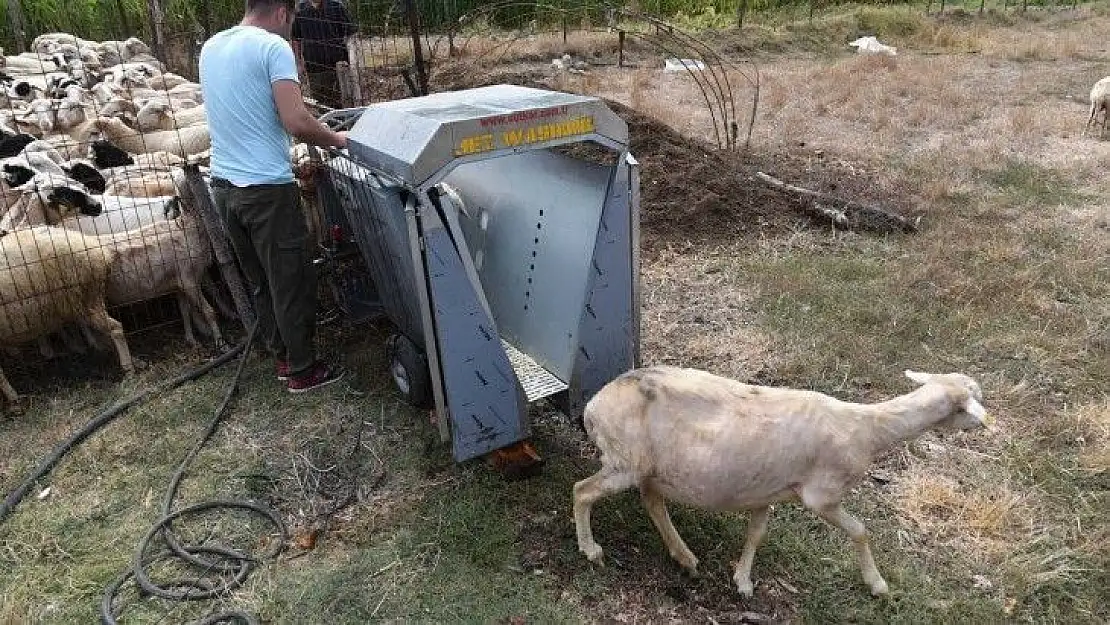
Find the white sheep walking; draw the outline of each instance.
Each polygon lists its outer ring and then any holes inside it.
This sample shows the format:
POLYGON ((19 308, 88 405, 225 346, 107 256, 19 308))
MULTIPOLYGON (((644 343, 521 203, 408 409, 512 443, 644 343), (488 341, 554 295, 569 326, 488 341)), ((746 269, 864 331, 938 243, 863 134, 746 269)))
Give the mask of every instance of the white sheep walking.
POLYGON ((579 550, 591 561, 601 561, 603 549, 594 541, 590 524, 590 507, 601 498, 638 485, 642 502, 673 558, 693 573, 699 563, 672 525, 665 503, 669 499, 712 511, 751 511, 746 541, 733 578, 741 595, 750 597, 754 590, 750 574, 755 551, 765 532, 771 503, 797 499, 827 522, 844 530, 853 540, 864 580, 876 596, 889 590, 873 561, 865 526, 840 506, 845 495, 865 474, 872 459, 895 443, 915 438, 930 428, 974 429, 988 424, 979 383, 962 374, 930 374, 906 370, 905 375, 922 386, 908 394, 877 404, 848 403, 814 391, 750 385, 698 370, 659 366, 630 371, 609 383, 588 402, 583 416, 587 434, 603 453, 600 472, 573 485, 573 504, 579 550))
POLYGON ((1107 115, 1110 114, 1110 75, 1095 83, 1090 93, 1090 114, 1084 129, 1083 136, 1086 136, 1088 130, 1093 123, 1097 123, 1096 118, 1097 113, 1101 111, 1103 113, 1100 133, 1100 138, 1104 135, 1106 127, 1107 115))

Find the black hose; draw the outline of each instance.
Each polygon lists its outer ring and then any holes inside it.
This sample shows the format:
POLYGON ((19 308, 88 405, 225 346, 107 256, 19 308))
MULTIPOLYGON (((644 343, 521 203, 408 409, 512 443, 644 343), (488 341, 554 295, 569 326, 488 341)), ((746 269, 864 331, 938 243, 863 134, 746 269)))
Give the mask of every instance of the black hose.
MULTIPOLYGON (((64 456, 89 437, 124 413, 127 409, 152 396, 198 378, 242 355, 229 389, 204 434, 183 460, 171 480, 162 507, 162 517, 156 521, 138 545, 130 568, 106 588, 100 607, 101 622, 105 625, 115 625, 118 614, 117 597, 129 579, 134 578, 142 593, 172 600, 185 601, 209 599, 226 594, 243 584, 258 561, 275 557, 284 549, 288 539, 284 523, 274 511, 252 502, 237 500, 214 500, 194 505, 172 512, 172 504, 186 471, 199 452, 217 430, 236 391, 257 330, 257 321, 252 327, 244 344, 229 351, 210 362, 148 389, 110 407, 57 447, 18 488, 6 497, 0 509, 0 524, 11 513, 31 489, 59 463, 64 456), (277 528, 281 539, 262 557, 253 557, 229 548, 209 545, 196 546, 182 545, 172 533, 170 527, 172 522, 184 516, 217 509, 241 509, 260 515, 277 528), (146 568, 155 563, 176 558, 203 569, 231 575, 231 579, 215 586, 202 578, 180 579, 164 585, 155 584, 146 573, 146 568), (160 536, 169 548, 147 557, 148 546, 156 536, 160 536)), ((217 623, 240 622, 252 625, 259 623, 258 619, 249 613, 233 610, 208 615, 197 625, 213 625, 217 623)))
POLYGON ((210 362, 141 392, 108 408, 71 437, 56 447, 54 452, 47 457, 23 483, 8 495, 0 506, 0 525, 15 508, 35 486, 37 482, 47 475, 71 450, 124 413, 129 408, 152 396, 177 387, 189 381, 197 379, 232 360, 243 350, 243 346, 238 346, 210 362))
MULTIPOLYGON (((116 599, 129 579, 133 578, 144 594, 177 601, 190 601, 210 599, 225 595, 242 585, 258 562, 275 557, 285 548, 288 538, 284 523, 274 511, 253 502, 221 499, 200 503, 172 512, 173 500, 189 466, 218 429, 236 392, 257 329, 257 321, 252 328, 243 350, 243 355, 227 392, 204 434, 185 457, 172 477, 162 505, 162 517, 155 522, 136 548, 131 567, 105 590, 100 606, 101 622, 105 625, 116 625, 117 611, 116 599), (230 548, 210 545, 193 546, 181 544, 171 530, 171 523, 179 518, 205 511, 238 508, 263 517, 278 530, 280 538, 267 553, 259 557, 253 557, 230 548), (145 569, 157 562, 177 558, 207 573, 231 574, 231 579, 212 585, 200 577, 175 580, 171 583, 159 584, 151 580, 145 569), (154 538, 159 536, 169 549, 150 556, 146 555, 154 538)), ((259 622, 253 615, 240 611, 227 611, 207 616, 199 625, 236 621, 253 625, 259 622)))

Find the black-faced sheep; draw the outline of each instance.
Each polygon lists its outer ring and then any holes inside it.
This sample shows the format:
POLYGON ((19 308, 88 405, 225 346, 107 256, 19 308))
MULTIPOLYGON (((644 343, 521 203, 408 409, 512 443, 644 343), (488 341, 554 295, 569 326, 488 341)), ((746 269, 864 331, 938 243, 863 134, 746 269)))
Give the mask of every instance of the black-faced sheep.
POLYGON ((16 136, 0 140, 0 158, 9 158, 19 155, 27 145, 37 140, 33 135, 27 134, 18 134, 16 136))
POLYGON ((121 119, 101 117, 97 121, 97 127, 112 144, 132 154, 159 152, 167 152, 185 159, 192 155, 210 150, 210 136, 207 124, 197 125, 172 131, 161 131, 142 133, 130 128, 121 119))
POLYGON ((109 141, 104 139, 99 139, 92 142, 89 146, 89 159, 92 160, 96 167, 103 169, 133 165, 135 161, 128 152, 116 146, 109 141))

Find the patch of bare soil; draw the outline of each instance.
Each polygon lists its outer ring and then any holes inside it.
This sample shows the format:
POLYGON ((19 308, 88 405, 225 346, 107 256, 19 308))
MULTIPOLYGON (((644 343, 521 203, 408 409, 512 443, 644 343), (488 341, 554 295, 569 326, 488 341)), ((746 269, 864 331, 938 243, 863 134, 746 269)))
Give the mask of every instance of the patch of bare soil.
POLYGON ((827 222, 818 222, 804 214, 805 200, 797 195, 774 189, 754 176, 760 170, 792 184, 857 202, 881 206, 896 214, 909 214, 908 203, 893 195, 877 179, 877 172, 833 158, 820 151, 806 151, 803 146, 795 153, 752 151, 748 153, 724 151, 685 136, 662 122, 616 102, 606 102, 629 125, 631 153, 641 162, 641 220, 645 253, 663 246, 669 241, 702 244, 747 237, 783 234, 802 225, 828 226, 827 222))

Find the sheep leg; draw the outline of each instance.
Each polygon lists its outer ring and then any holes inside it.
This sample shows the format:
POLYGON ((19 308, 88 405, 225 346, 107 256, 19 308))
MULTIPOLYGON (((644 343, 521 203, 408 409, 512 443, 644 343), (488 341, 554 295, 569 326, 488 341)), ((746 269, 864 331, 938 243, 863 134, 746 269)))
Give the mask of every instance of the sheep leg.
POLYGON ((226 299, 213 280, 206 275, 201 282, 201 287, 205 295, 213 301, 220 314, 229 320, 237 320, 238 316, 233 307, 226 299))
POLYGON ((18 404, 19 398, 18 394, 10 384, 2 370, 0 370, 0 390, 7 399, 15 412, 19 412, 19 408, 18 404))
POLYGON ((630 488, 636 484, 638 478, 633 474, 604 468, 596 474, 576 483, 573 488, 573 506, 579 550, 592 562, 601 562, 603 550, 594 540, 590 524, 590 513, 592 505, 599 499, 630 488))
POLYGON ((196 347, 199 345, 193 331, 192 323, 192 319, 189 301, 183 293, 179 293, 176 299, 183 325, 184 338, 190 347, 196 347))
POLYGON ((190 305, 189 308, 191 320, 195 330, 200 337, 207 339, 213 338, 202 315, 194 307, 190 305))
POLYGON ((735 565, 733 579, 741 595, 750 598, 754 595, 754 586, 751 580, 751 571, 755 553, 766 532, 769 516, 769 507, 764 507, 751 511, 747 529, 746 541, 740 559, 735 565))
POLYGON ((866 529, 862 522, 848 513, 838 503, 819 507, 811 507, 821 518, 830 524, 843 530, 851 537, 855 547, 865 583, 870 586, 872 594, 876 596, 886 594, 888 590, 888 586, 875 565, 869 545, 869 541, 866 529))
POLYGON ((110 336, 117 352, 121 367, 126 374, 133 374, 135 367, 126 340, 122 324, 108 315, 106 310, 101 306, 89 312, 89 323, 98 330, 110 336))
POLYGON ((657 529, 671 556, 692 574, 696 575, 698 560, 685 543, 673 525, 666 507, 665 499, 656 491, 649 486, 645 485, 641 489, 641 501, 657 529))
POLYGON ((96 350, 102 349, 102 346, 99 340, 92 331, 87 323, 81 320, 78 325, 82 335, 89 346, 96 350))
POLYGON ((48 336, 44 335, 37 338, 37 343, 40 354, 45 360, 51 360, 55 358, 56 354, 50 341, 48 336))
POLYGON ((190 282, 184 289, 184 294, 191 304, 199 309, 205 320, 209 331, 214 339, 215 345, 218 349, 223 350, 227 346, 220 332, 218 321, 215 311, 203 295, 198 284, 194 282, 190 282))

